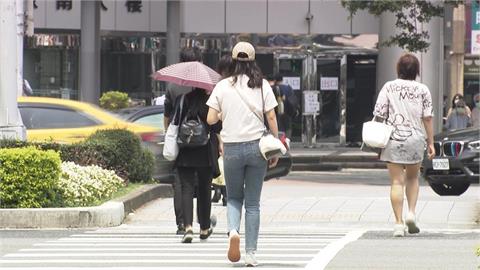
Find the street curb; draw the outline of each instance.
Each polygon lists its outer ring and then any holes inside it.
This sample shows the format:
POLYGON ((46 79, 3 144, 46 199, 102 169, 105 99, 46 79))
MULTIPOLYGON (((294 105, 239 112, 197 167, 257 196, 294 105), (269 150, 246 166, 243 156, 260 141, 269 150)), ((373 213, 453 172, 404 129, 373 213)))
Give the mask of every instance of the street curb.
POLYGON ((160 198, 164 198, 173 197, 173 190, 171 185, 165 184, 155 184, 151 185, 146 185, 142 187, 134 192, 125 196, 115 200, 116 201, 123 202, 124 208, 124 212, 125 216, 139 208, 145 204, 155 199, 160 198))
POLYGON ((49 208, 29 208, 7 209, 0 209, 0 228, 18 229, 35 228, 80 228, 103 227, 111 227, 121 225, 127 214, 141 206, 145 203, 161 197, 171 197, 173 192, 171 186, 166 184, 157 184, 155 185, 148 185, 141 188, 133 193, 121 198, 107 202, 99 206, 89 207, 49 208))

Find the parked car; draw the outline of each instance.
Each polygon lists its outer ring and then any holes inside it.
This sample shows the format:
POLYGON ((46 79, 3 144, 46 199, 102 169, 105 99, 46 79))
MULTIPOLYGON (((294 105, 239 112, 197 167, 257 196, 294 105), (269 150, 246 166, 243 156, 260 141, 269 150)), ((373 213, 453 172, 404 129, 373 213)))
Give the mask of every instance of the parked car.
MULTIPOLYGON (((18 100, 18 105, 23 122, 27 130, 27 141, 52 141, 60 143, 72 143, 82 141, 98 130, 124 128, 139 135, 142 141, 142 145, 151 150, 161 141, 162 130, 151 126, 128 122, 94 105, 82 102, 55 98, 31 97, 20 97, 18 100)), ((173 179, 167 170, 163 169, 160 163, 156 160, 153 177, 159 180, 172 181, 173 179)))
MULTIPOLYGON (((161 105, 155 105, 157 106, 140 107, 128 108, 118 111, 119 116, 127 121, 149 125, 160 128, 162 130, 164 130, 163 118, 164 107, 161 105)), ((268 169, 265 181, 275 178, 279 178, 288 175, 291 169, 292 165, 292 160, 291 156, 287 151, 287 154, 281 157, 276 167, 268 169)), ((162 168, 168 169, 172 167, 173 162, 168 161, 162 157, 157 158, 160 159, 162 164, 162 168)), ((289 147, 288 139, 287 139, 284 133, 280 132, 279 137, 286 146, 288 150, 289 147)), ((162 153, 163 150, 163 144, 161 144, 161 151, 158 153, 162 153)), ((164 141, 162 136, 161 138, 162 142, 164 141)))
POLYGON ((480 129, 476 127, 471 128, 440 133, 434 137, 434 143, 436 154, 433 160, 424 159, 422 166, 422 175, 436 193, 440 195, 460 195, 466 191, 471 184, 478 184, 480 177, 479 171, 480 159, 480 129))

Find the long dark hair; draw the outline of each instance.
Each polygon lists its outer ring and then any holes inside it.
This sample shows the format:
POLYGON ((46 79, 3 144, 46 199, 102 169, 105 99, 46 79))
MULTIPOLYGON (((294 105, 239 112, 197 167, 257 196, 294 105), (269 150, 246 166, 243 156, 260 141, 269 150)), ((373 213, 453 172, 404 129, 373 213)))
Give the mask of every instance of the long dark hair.
POLYGON ((259 88, 262 86, 263 82, 263 76, 261 70, 256 63, 256 61, 243 61, 233 60, 233 71, 231 75, 231 76, 235 77, 233 79, 233 85, 237 82, 239 74, 240 75, 246 75, 250 78, 247 84, 249 88, 259 88))
POLYGON ((455 99, 458 98, 461 102, 461 100, 465 100, 464 99, 463 95, 462 95, 458 93, 454 95, 452 99, 452 108, 456 108, 458 106, 455 103, 455 99))

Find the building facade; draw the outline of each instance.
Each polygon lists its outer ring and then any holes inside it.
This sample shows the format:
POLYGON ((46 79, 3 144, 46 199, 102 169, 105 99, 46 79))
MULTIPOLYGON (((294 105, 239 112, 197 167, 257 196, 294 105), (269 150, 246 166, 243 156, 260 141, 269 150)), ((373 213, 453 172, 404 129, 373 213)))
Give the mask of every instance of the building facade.
MULTIPOLYGON (((377 93, 385 81, 395 78, 394 64, 401 50, 393 48, 378 48, 377 42, 395 30, 391 14, 382 15, 378 18, 365 12, 358 13, 350 21, 348 12, 335 0, 314 1, 310 0, 282 1, 278 0, 221 0, 199 1, 180 1, 180 17, 181 47, 197 47, 202 50, 205 63, 213 68, 223 54, 228 53, 237 41, 244 40, 253 43, 257 51, 257 61, 265 74, 280 72, 302 102, 303 113, 294 120, 293 139, 311 145, 317 142, 328 142, 346 144, 361 142, 361 124, 371 116, 377 93)), ((163 92, 164 84, 151 80, 150 74, 166 65, 167 1, 104 1, 100 4, 101 55, 101 92, 112 90, 126 91, 132 97, 149 101, 163 92)), ((79 89, 79 58, 81 19, 81 1, 44 1, 36 0, 34 10, 35 36, 25 41, 24 75, 30 82, 36 94, 66 98, 79 99, 79 91, 92 91, 88 89, 79 89)), ((444 81, 443 58, 443 20, 439 19, 432 26, 434 48, 430 53, 418 55, 429 72, 422 72, 422 79, 434 92, 434 104, 441 106, 442 102, 444 81), (431 72, 433 66, 437 71, 431 72)))

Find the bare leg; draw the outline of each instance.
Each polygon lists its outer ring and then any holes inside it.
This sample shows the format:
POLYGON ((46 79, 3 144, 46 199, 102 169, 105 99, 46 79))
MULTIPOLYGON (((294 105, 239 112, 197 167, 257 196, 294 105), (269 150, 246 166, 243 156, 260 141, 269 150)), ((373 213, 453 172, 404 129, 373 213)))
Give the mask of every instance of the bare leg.
POLYGON ((390 198, 396 221, 396 224, 403 224, 403 220, 402 213, 403 209, 404 191, 404 166, 400 164, 387 163, 387 168, 388 168, 391 181, 391 187, 390 198))
POLYGON ((406 168, 406 175, 405 179, 406 183, 406 194, 409 211, 409 212, 414 213, 415 213, 418 196, 419 190, 419 183, 418 176, 420 165, 421 164, 415 164, 413 165, 407 165, 406 168))

